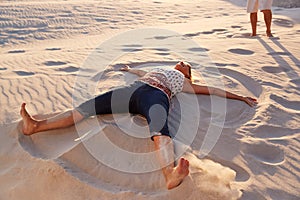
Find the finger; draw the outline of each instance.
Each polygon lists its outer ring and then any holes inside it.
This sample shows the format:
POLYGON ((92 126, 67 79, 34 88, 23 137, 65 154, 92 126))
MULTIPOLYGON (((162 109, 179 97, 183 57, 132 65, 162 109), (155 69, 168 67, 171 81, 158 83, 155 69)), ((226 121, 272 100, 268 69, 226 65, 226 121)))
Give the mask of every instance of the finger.
POLYGON ((250 104, 256 105, 258 103, 256 99, 249 97, 246 98, 252 103, 250 104))
POLYGON ((254 104, 250 102, 249 103, 249 104, 252 108, 254 105, 256 104, 254 104))
POLYGON ((257 101, 257 99, 250 97, 246 97, 249 99, 253 101, 257 101))
POLYGON ((252 106, 258 105, 257 104, 257 102, 255 101, 251 101, 252 106))
POLYGON ((119 70, 124 71, 128 70, 128 68, 124 67, 123 67, 119 70))
POLYGON ((252 102, 248 102, 248 104, 249 106, 253 107, 253 103, 252 102))
POLYGON ((257 103, 248 98, 247 101, 246 101, 248 105, 252 107, 256 105, 257 103))

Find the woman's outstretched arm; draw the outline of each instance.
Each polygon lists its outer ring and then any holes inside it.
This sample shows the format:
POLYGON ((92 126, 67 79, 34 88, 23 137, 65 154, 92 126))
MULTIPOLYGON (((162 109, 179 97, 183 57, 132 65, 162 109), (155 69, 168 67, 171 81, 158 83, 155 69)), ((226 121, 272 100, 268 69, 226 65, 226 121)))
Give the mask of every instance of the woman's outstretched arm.
POLYGON ((139 69, 132 69, 130 66, 126 65, 124 66, 126 67, 123 67, 119 70, 129 72, 133 74, 135 74, 141 77, 145 75, 147 72, 143 70, 139 69))
POLYGON ((218 88, 206 86, 199 85, 191 83, 191 81, 186 79, 184 82, 183 89, 182 91, 187 93, 191 93, 209 95, 214 95, 230 99, 233 99, 243 101, 249 105, 250 106, 254 106, 257 104, 257 100, 255 98, 237 95, 232 93, 218 88))

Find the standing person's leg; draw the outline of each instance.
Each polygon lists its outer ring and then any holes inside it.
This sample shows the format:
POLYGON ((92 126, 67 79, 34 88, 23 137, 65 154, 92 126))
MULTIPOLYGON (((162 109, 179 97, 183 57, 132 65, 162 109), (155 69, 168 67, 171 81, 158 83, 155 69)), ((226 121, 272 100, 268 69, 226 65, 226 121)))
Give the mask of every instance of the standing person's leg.
POLYGON ((268 37, 272 37, 271 28, 272 17, 272 13, 271 10, 262 10, 262 11, 264 15, 264 19, 266 27, 266 33, 268 37))
POLYGON ((259 1, 258 3, 259 0, 247 0, 247 12, 250 13, 250 22, 251 24, 252 32, 250 36, 256 36, 257 22, 257 15, 258 9, 259 3, 258 5, 259 1))
POLYGON ((266 33, 268 37, 272 37, 271 29, 272 15, 272 11, 271 11, 273 0, 260 0, 260 5, 259 5, 261 12, 263 12, 265 24, 266 26, 266 33))
POLYGON ((251 36, 256 36, 257 34, 257 12, 253 13, 250 13, 250 20, 252 29, 252 33, 251 36))
POLYGON ((65 128, 71 126, 75 123, 81 121, 84 117, 84 116, 80 114, 76 109, 68 111, 54 117, 48 119, 40 120, 35 119, 31 116, 30 116, 25 107, 26 105, 24 102, 21 107, 20 113, 23 119, 23 125, 22 130, 24 135, 30 135, 39 132, 49 130, 61 128, 65 128))

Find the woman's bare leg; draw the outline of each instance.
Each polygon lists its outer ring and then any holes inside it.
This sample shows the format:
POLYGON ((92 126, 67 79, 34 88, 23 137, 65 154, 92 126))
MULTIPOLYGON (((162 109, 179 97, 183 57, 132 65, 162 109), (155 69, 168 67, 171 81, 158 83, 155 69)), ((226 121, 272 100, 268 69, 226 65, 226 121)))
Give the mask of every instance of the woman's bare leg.
POLYGON ((264 19, 266 27, 266 33, 268 37, 272 37, 273 36, 271 32, 271 26, 272 18, 272 14, 271 10, 262 10, 262 11, 264 15, 264 19))
POLYGON ((252 33, 251 36, 256 36, 257 22, 257 12, 253 13, 250 13, 250 20, 252 29, 252 33))
POLYGON ((189 161, 183 158, 180 158, 180 159, 177 166, 175 168, 174 159, 174 149, 172 139, 167 136, 156 136, 152 139, 154 139, 155 148, 158 153, 158 157, 164 176, 166 180, 166 185, 168 189, 171 189, 177 187, 189 173, 189 161))
POLYGON ((38 132, 50 130, 54 129, 65 128, 73 125, 77 122, 81 121, 84 117, 76 110, 71 110, 54 117, 48 119, 40 120, 34 119, 27 111, 25 107, 26 105, 24 102, 21 107, 20 113, 23 119, 23 125, 22 130, 24 135, 30 135, 38 132))

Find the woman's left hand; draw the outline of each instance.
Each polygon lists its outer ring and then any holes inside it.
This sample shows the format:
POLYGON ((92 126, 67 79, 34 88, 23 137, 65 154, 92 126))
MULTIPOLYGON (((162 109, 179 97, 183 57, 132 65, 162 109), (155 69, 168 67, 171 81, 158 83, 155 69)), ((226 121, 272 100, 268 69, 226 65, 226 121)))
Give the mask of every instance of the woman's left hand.
POLYGON ((257 105, 258 101, 257 103, 257 99, 250 97, 243 97, 243 101, 248 104, 248 105, 252 107, 256 105, 257 105))
POLYGON ((126 71, 127 72, 131 69, 130 66, 126 65, 119 70, 121 71, 126 71))

